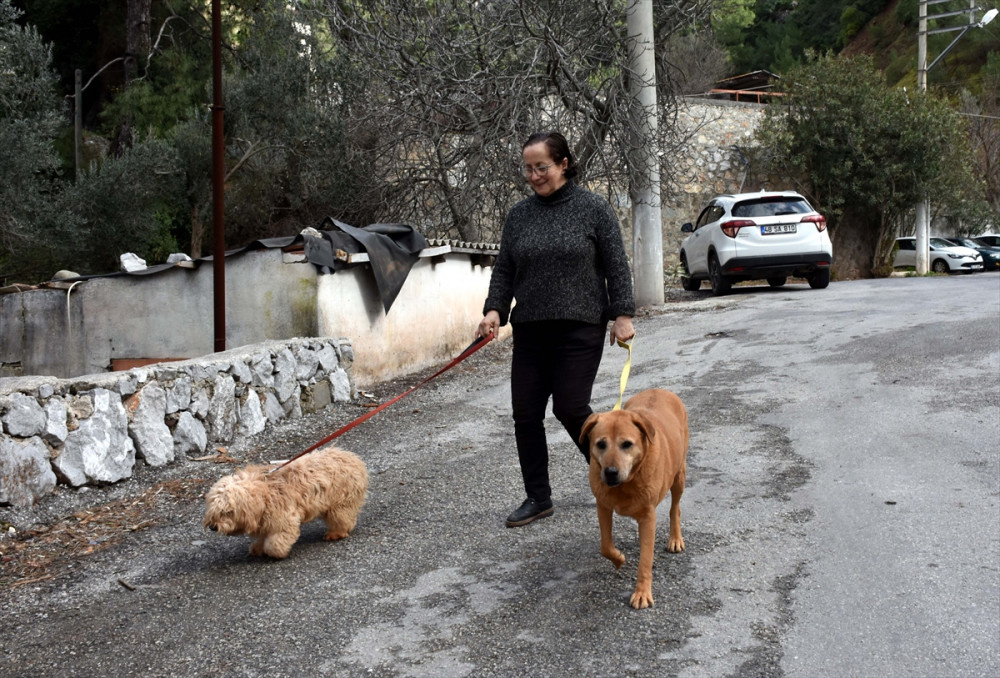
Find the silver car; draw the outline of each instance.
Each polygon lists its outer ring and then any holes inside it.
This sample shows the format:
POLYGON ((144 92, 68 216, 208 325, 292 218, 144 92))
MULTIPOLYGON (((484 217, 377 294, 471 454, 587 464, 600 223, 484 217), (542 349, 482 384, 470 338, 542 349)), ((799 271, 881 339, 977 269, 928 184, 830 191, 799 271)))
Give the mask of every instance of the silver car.
MULTIPOLYGON (((938 273, 969 272, 983 271, 982 257, 979 252, 973 249, 956 245, 940 237, 931 237, 928 242, 929 246, 929 257, 928 264, 931 270, 938 273)), ((912 237, 902 237, 895 240, 898 246, 893 259, 893 268, 916 267, 916 239, 912 237)))

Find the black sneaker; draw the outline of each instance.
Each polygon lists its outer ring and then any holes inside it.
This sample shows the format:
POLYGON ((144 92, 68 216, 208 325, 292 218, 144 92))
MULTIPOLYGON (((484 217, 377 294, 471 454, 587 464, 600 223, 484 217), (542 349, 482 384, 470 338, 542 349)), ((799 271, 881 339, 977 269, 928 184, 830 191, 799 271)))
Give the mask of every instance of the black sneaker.
POLYGON ((537 519, 551 516, 554 510, 551 499, 543 501, 538 501, 528 498, 513 512, 506 518, 506 527, 516 527, 525 525, 537 519))

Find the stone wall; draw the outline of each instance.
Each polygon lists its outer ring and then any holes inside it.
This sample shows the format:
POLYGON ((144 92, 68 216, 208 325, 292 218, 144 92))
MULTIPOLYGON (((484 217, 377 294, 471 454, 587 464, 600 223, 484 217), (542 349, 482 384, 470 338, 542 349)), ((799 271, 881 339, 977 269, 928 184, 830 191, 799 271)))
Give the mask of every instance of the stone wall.
POLYGON ((30 505, 53 489, 57 482, 73 486, 111 483, 130 477, 137 459, 150 466, 162 466, 174 461, 203 454, 212 442, 230 442, 236 435, 252 435, 285 418, 295 418, 354 397, 354 387, 350 371, 354 357, 352 346, 345 340, 316 338, 266 342, 191 360, 156 364, 127 371, 69 379, 46 377, 0 379, 0 504, 30 505))
POLYGON ((745 149, 750 145, 757 126, 763 118, 765 105, 751 103, 689 98, 683 101, 677 121, 682 133, 687 136, 684 152, 674 160, 678 184, 671 189, 664 187, 662 206, 664 269, 671 275, 679 264, 680 243, 686 235, 681 233, 680 228, 684 222, 694 222, 707 201, 715 195, 757 190, 759 186, 744 182, 746 166, 739 149, 745 149))

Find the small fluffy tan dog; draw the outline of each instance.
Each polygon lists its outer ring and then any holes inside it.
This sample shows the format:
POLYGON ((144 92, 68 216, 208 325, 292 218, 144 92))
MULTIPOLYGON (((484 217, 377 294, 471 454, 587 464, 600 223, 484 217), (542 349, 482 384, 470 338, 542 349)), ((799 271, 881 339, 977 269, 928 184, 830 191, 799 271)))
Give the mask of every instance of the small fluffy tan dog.
POLYGON ((354 527, 367 494, 368 474, 364 463, 356 454, 329 446, 306 455, 271 474, 268 466, 248 466, 218 480, 206 494, 206 508, 203 527, 229 535, 246 534, 256 539, 250 546, 250 555, 265 555, 280 559, 286 557, 299 536, 301 524, 323 517, 327 527, 325 540, 337 540, 347 537, 354 527))
POLYGON ((680 502, 686 479, 686 457, 689 435, 686 409, 677 394, 661 389, 648 389, 627 400, 621 410, 592 414, 584 423, 580 441, 589 440, 591 464, 589 478, 592 491, 596 499, 601 537, 601 553, 620 569, 626 558, 615 546, 612 533, 613 513, 634 518, 638 524, 640 548, 636 587, 630 599, 631 606, 638 610, 654 604, 651 588, 655 538, 656 508, 670 492, 671 498, 668 552, 684 551, 680 517, 680 502))

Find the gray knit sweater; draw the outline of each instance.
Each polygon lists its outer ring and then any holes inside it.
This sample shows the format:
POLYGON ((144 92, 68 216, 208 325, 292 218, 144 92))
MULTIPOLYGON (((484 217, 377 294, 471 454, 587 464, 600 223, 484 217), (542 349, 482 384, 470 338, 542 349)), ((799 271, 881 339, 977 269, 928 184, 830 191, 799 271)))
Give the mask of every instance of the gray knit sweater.
POLYGON ((574 320, 597 324, 621 315, 634 316, 632 281, 617 217, 606 200, 578 186, 571 180, 549 196, 541 197, 536 194, 516 204, 509 212, 503 228, 499 252, 492 274, 484 311, 495 310, 499 313, 501 325, 541 320, 574 320), (516 304, 511 312, 511 302, 516 299, 516 304))

